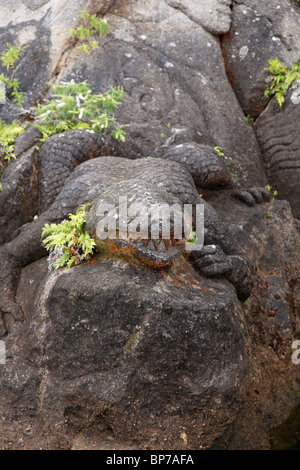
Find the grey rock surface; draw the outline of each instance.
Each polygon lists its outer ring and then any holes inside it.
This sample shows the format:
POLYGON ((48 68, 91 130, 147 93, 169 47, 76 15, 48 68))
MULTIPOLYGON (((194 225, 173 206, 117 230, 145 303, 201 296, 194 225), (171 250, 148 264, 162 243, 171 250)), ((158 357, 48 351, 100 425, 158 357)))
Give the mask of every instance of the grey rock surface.
MULTIPOLYGON (((282 111, 274 99, 268 105, 264 93, 267 61, 275 55, 290 67, 299 57, 299 7, 293 1, 261 2, 257 0, 158 0, 81 0, 75 1, 37 0, 0 1, 0 51, 14 39, 27 47, 13 74, 20 80, 27 108, 49 94, 48 81, 87 80, 95 92, 104 92, 115 84, 125 87, 126 95, 115 116, 126 132, 126 144, 116 144, 108 134, 89 135, 87 131, 71 131, 52 137, 41 146, 35 128, 25 132, 17 141, 17 161, 11 161, 3 171, 0 198, 0 285, 0 339, 6 343, 6 365, 0 364, 0 449, 208 449, 269 449, 268 430, 283 420, 299 398, 299 369, 291 361, 291 343, 300 333, 300 259, 299 218, 298 163, 298 120, 299 92, 297 83, 289 90, 282 111), (82 203, 93 203, 87 223, 90 233, 96 231, 98 198, 115 199, 119 193, 131 195, 132 200, 156 200, 198 203, 201 199, 205 209, 205 243, 203 249, 187 253, 179 243, 170 263, 147 265, 137 256, 126 256, 125 249, 103 249, 87 261, 69 270, 49 271, 40 237, 43 224, 62 221, 82 203), (100 47, 86 55, 77 49, 78 41, 70 39, 69 29, 80 24, 80 11, 84 8, 108 19, 111 34, 97 40, 100 47), (280 193, 276 200, 265 188, 267 182, 280 193), (245 113, 258 117, 253 128, 246 122, 245 113), (213 147, 218 147, 226 155, 223 159, 213 147), (237 182, 232 181, 232 173, 237 173, 237 182)), ((0 117, 8 122, 15 118, 31 119, 28 109, 18 109, 8 93, 0 108, 0 117)), ((160 250, 156 260, 166 257, 160 250)))
POLYGON ((232 21, 230 31, 222 37, 222 45, 228 77, 240 104, 244 112, 256 118, 266 106, 267 100, 264 95, 264 91, 268 86, 268 74, 265 70, 268 66, 268 60, 277 58, 290 68, 299 58, 300 50, 299 45, 294 38, 298 37, 300 32, 300 13, 298 3, 285 0, 278 2, 262 2, 258 0, 235 0, 232 5, 232 21))
POLYGON ((299 329, 299 325, 297 316, 300 308, 299 285, 299 236, 293 222, 293 218, 290 206, 286 201, 272 201, 269 206, 258 205, 245 212, 243 203, 233 204, 232 200, 226 203, 227 208, 224 212, 224 204, 216 200, 213 207, 225 217, 225 221, 229 222, 234 238, 243 246, 247 246, 247 255, 255 257, 256 274, 252 293, 243 306, 248 319, 248 331, 252 340, 252 371, 249 378, 252 383, 250 387, 247 404, 232 427, 229 426, 223 441, 216 443, 216 448, 239 449, 268 448, 270 444, 264 431, 273 426, 272 422, 281 422, 280 414, 288 415, 289 403, 293 402, 293 396, 298 389, 290 389, 289 385, 294 373, 296 378, 299 373, 296 366, 289 361, 291 344, 299 329), (270 392, 276 381, 276 393, 270 392), (265 217, 268 211, 273 212, 270 218, 265 217), (284 378, 286 368, 290 369, 288 375, 284 378), (275 379, 273 372, 277 370, 275 379))
POLYGON ((193 142, 191 143, 173 145, 170 149, 168 145, 159 147, 156 151, 152 152, 153 156, 169 160, 176 161, 186 166, 187 169, 194 179, 196 186, 203 188, 218 189, 224 187, 228 187, 232 186, 232 179, 230 173, 229 168, 224 159, 220 157, 214 149, 209 146, 197 144, 193 142))
POLYGON ((27 132, 18 137, 15 144, 15 154, 17 161, 12 159, 2 173, 0 166, 1 175, 2 189, 0 193, 0 245, 10 240, 16 236, 17 231, 22 225, 32 221, 38 212, 38 186, 37 163, 37 152, 35 148, 35 143, 37 143, 40 135, 36 128, 30 128, 27 132))
POLYGON ((184 13, 191 19, 202 26, 208 31, 213 34, 221 34, 229 31, 231 22, 231 11, 230 7, 233 1, 229 0, 208 0, 210 1, 202 0, 190 0, 192 1, 184 0, 181 1, 177 0, 167 0, 168 5, 180 10, 184 13))
POLYGON ((126 131, 140 147, 142 155, 150 155, 159 144, 193 142, 221 147, 225 153, 233 159, 233 165, 241 183, 252 185, 265 183, 259 149, 254 135, 247 123, 226 76, 221 49, 215 37, 210 34, 197 22, 190 19, 188 15, 162 1, 149 3, 128 1, 124 2, 116 1, 106 17, 111 27, 112 35, 100 41, 100 48, 94 51, 92 55, 84 55, 76 51, 71 52, 67 65, 57 79, 81 81, 85 79, 92 85, 94 90, 103 92, 111 86, 122 84, 127 94, 122 105, 116 114, 118 121, 123 123, 126 131), (234 127, 235 133, 229 132, 234 127))
POLYGON ((261 149, 265 164, 268 179, 273 188, 278 190, 278 197, 289 201, 291 205, 294 216, 300 219, 300 190, 299 186, 300 172, 300 158, 298 126, 300 111, 299 88, 299 81, 295 81, 288 91, 282 108, 281 110, 275 97, 257 120, 255 126, 255 130, 261 149))
MULTIPOLYGON (((24 56, 17 62, 14 75, 21 83, 20 91, 25 92, 25 107, 33 105, 40 95, 44 94, 45 85, 61 60, 70 39, 69 29, 76 27, 79 20, 80 11, 84 8, 90 9, 93 13, 100 10, 104 12, 111 2, 107 0, 79 0, 63 2, 56 0, 29 1, 17 0, 13 2, 6 0, 1 0, 0 39, 0 51, 5 50, 7 43, 13 44, 16 40, 20 46, 28 46, 25 50, 24 56)), ((1 66, 0 71, 7 74, 6 68, 1 66)), ((0 105, 0 115, 2 114, 0 105)))
POLYGON ((117 260, 106 260, 92 265, 86 265, 70 271, 45 275, 47 268, 45 260, 25 269, 19 286, 18 297, 22 303, 26 291, 25 323, 21 327, 26 329, 26 341, 21 346, 19 356, 12 341, 7 344, 11 357, 2 373, 2 400, 17 414, 21 413, 20 404, 32 406, 30 413, 43 414, 45 418, 43 431, 52 441, 62 435, 71 443, 76 433, 93 429, 105 439, 111 435, 118 443, 125 436, 143 446, 152 445, 156 448, 182 448, 181 434, 185 428, 191 446, 199 446, 202 439, 211 440, 220 433, 222 426, 206 415, 206 407, 212 396, 216 405, 214 410, 224 422, 231 421, 232 411, 238 409, 250 360, 246 352, 247 335, 240 322, 245 321, 231 285, 197 278, 193 271, 180 264, 166 276, 117 260), (21 386, 18 377, 13 379, 13 370, 27 370, 21 386), (23 396, 25 386, 27 391, 27 402, 23 396), (213 373, 209 364, 214 363, 213 373), (196 417, 192 410, 198 409, 196 417))

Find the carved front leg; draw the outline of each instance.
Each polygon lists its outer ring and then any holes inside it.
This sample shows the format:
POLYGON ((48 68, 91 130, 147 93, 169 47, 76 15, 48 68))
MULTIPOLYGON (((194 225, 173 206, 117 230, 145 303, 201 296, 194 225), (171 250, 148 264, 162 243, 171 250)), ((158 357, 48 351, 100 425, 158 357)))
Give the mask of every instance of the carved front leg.
POLYGON ((237 296, 240 300, 245 301, 251 293, 253 285, 252 279, 253 269, 253 262, 249 259, 241 255, 229 255, 228 257, 218 245, 206 245, 199 251, 192 251, 189 258, 196 270, 201 274, 209 278, 226 278, 235 288, 237 296))

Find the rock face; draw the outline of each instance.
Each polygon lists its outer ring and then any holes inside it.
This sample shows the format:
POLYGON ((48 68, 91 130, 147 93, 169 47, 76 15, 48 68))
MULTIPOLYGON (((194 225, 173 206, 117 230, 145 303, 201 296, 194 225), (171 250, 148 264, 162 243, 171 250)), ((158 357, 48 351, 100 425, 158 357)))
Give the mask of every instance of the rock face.
MULTIPOLYGON (((1 259, 0 338, 6 345, 6 364, 0 364, 0 449, 209 449, 269 449, 268 430, 285 418, 299 397, 299 367, 291 363, 291 344, 299 334, 300 294, 300 267, 299 213, 297 126, 299 93, 297 81, 288 92, 281 111, 274 99, 268 104, 264 95, 267 61, 276 56, 289 66, 298 59, 299 7, 287 0, 268 5, 258 1, 114 0, 62 2, 51 0, 9 2, 0 0, 0 50, 16 39, 21 45, 29 45, 14 72, 25 94, 25 108, 49 92, 47 81, 86 80, 96 92, 104 92, 113 85, 122 85, 127 93, 115 116, 126 132, 126 144, 115 144, 110 136, 74 130, 52 137, 41 146, 35 127, 18 138, 16 150, 17 161, 10 160, 1 177, 4 189, 0 194, 0 255, 1 259), (90 232, 96 231, 98 197, 115 198, 119 192, 134 198, 176 200, 182 204, 203 202, 206 211, 204 249, 190 253, 179 247, 171 263, 149 267, 136 256, 127 257, 119 250, 100 250, 93 258, 69 270, 50 271, 40 239, 43 224, 62 220, 81 203, 94 202, 87 223, 90 232), (108 37, 99 39, 99 48, 86 55, 77 49, 67 30, 78 25, 82 8, 106 17, 111 31, 108 37), (268 183, 280 192, 274 201, 263 187, 268 183), (248 113, 257 119, 253 129, 245 120, 248 113)), ((14 107, 9 96, 0 106, 0 117, 8 122, 17 116, 30 119, 26 110, 14 107)))
POLYGON ((256 281, 250 297, 244 304, 244 310, 247 318, 248 332, 251 338, 252 366, 249 376, 251 384, 248 390, 248 398, 235 423, 225 432, 226 437, 215 444, 216 448, 244 449, 265 448, 269 446, 268 438, 264 431, 270 428, 272 420, 278 420, 281 413, 286 414, 298 390, 297 386, 290 388, 289 384, 293 376, 297 377, 299 373, 296 366, 291 363, 291 343, 299 333, 298 313, 300 308, 299 285, 299 260, 294 258, 295 253, 299 253, 299 236, 293 225, 293 218, 289 204, 285 201, 274 201, 269 207, 257 206, 252 210, 245 211, 242 205, 232 206, 232 202, 226 202, 226 212, 222 203, 216 201, 214 207, 232 222, 231 228, 237 241, 242 245, 247 247, 247 254, 256 259, 256 281), (266 217, 266 212, 272 211, 272 217, 266 217), (289 375, 284 379, 287 369, 289 375))
POLYGON ((172 7, 181 11, 193 21, 199 24, 212 34, 221 34, 229 31, 231 20, 231 12, 230 8, 231 2, 230 0, 216 0, 212 1, 198 0, 200 1, 192 0, 191 1, 185 0, 181 1, 177 0, 167 0, 167 3, 172 7))
MULTIPOLYGON (((0 45, 1 51, 5 49, 7 43, 13 44, 15 40, 22 46, 28 46, 23 57, 16 64, 15 76, 21 83, 21 91, 26 92, 25 106, 31 106, 40 95, 44 93, 45 84, 60 62, 70 39, 69 29, 76 27, 80 11, 85 8, 93 13, 100 10, 103 14, 112 2, 108 0, 98 1, 92 0, 88 1, 82 0, 68 1, 63 4, 58 0, 36 0, 32 2, 28 0, 18 0, 12 5, 8 0, 1 0, 0 45)), ((1 72, 7 72, 5 68, 1 68, 1 72)))
POLYGON ((159 448, 183 448, 181 433, 186 430, 190 446, 199 447, 201 442, 213 439, 231 419, 241 400, 249 366, 249 359, 246 348, 247 333, 243 326, 242 311, 231 285, 198 278, 190 268, 181 263, 174 267, 174 271, 164 275, 116 260, 104 260, 91 265, 86 265, 72 271, 48 274, 43 282, 38 281, 45 276, 46 264, 43 260, 24 269, 17 296, 22 303, 25 292, 27 300, 25 312, 26 343, 21 346, 25 353, 8 364, 2 377, 4 390, 9 386, 11 394, 0 397, 9 405, 17 404, 16 414, 21 402, 25 405, 20 384, 12 381, 13 370, 21 366, 14 361, 21 361, 25 370, 30 362, 33 375, 29 380, 35 384, 29 389, 29 383, 25 384, 28 396, 26 405, 31 403, 30 413, 45 413, 44 440, 47 436, 53 441, 63 435, 71 445, 77 431, 99 431, 105 442, 113 437, 116 441, 124 439, 139 442, 140 446, 159 448), (211 400, 215 401, 214 412, 219 415, 218 424, 206 413, 211 400))
POLYGON ((287 0, 269 3, 256 0, 235 0, 232 4, 232 21, 230 31, 222 38, 222 49, 224 54, 226 67, 229 79, 244 112, 256 118, 266 106, 267 101, 263 93, 267 86, 268 75, 265 70, 270 59, 278 58, 284 65, 291 66, 299 59, 299 45, 295 43, 294 38, 298 36, 300 31, 300 23, 299 6, 294 2, 287 0))
POLYGON ((38 188, 37 165, 37 152, 34 145, 40 136, 38 130, 33 128, 18 137, 16 143, 15 154, 18 160, 16 165, 8 165, 1 178, 2 186, 2 190, 0 193, 0 221, 1 225, 0 232, 0 245, 8 241, 16 235, 16 230, 26 223, 32 220, 38 211, 38 188))
POLYGON ((300 91, 299 80, 292 85, 285 98, 283 109, 280 109, 277 102, 274 98, 269 106, 265 109, 256 122, 255 129, 261 148, 269 181, 273 187, 278 189, 279 197, 290 202, 294 216, 299 219, 300 217, 300 191, 299 187, 300 169, 299 135, 297 131, 297 124, 299 117, 300 110, 299 105, 300 101, 298 96, 300 91))
POLYGON ((267 106, 268 101, 263 92, 268 86, 268 73, 266 69, 269 60, 277 58, 286 66, 291 67, 299 58, 299 47, 294 45, 293 38, 298 36, 300 32, 300 21, 299 6, 286 0, 270 5, 257 1, 251 2, 239 0, 233 3, 232 14, 232 25, 229 33, 224 35, 222 42, 222 48, 225 59, 227 74, 241 106, 245 113, 257 119, 254 129, 256 133, 262 154, 269 183, 278 190, 280 199, 287 199, 290 203, 295 217, 300 218, 298 182, 300 159, 297 141, 297 128, 299 93, 298 81, 294 83, 286 96, 284 106, 280 109, 275 99, 267 106))
MULTIPOLYGON (((186 14, 163 1, 139 2, 132 1, 120 2, 116 1, 106 17, 111 27, 112 35, 101 41, 101 47, 91 55, 83 55, 77 51, 71 52, 68 63, 59 76, 61 80, 72 79, 79 81, 86 79, 96 91, 103 91, 112 86, 122 83, 127 94, 120 109, 117 113, 117 119, 124 124, 124 128, 140 146, 142 155, 151 155, 155 148, 165 143, 195 142, 212 146, 218 146, 233 159, 233 166, 238 174, 240 181, 249 185, 265 185, 265 179, 261 164, 259 148, 251 129, 248 125, 226 77, 223 58, 217 39, 186 14), (234 135, 228 130, 235 128, 234 135), (185 116, 189 116, 188 123, 185 116)), ((230 19, 230 10, 227 6, 223 14, 227 13, 227 29, 230 19)), ((223 3, 214 1, 209 3, 223 3)))

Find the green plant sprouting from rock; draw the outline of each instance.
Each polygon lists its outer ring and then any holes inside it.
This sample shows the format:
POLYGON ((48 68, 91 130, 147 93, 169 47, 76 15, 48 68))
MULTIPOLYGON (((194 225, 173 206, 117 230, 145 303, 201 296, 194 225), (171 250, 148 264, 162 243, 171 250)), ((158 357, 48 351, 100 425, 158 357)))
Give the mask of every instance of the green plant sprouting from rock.
POLYGON ((254 125, 255 119, 249 114, 247 114, 246 119, 249 125, 252 126, 254 125))
POLYGON ((41 141, 45 141, 51 135, 65 131, 75 129, 88 129, 100 132, 105 132, 113 126, 112 136, 119 141, 125 142, 125 134, 122 128, 116 125, 116 120, 113 115, 124 95, 123 87, 115 87, 103 94, 92 94, 89 84, 85 81, 80 83, 76 83, 72 80, 71 82, 64 82, 57 84, 51 84, 53 91, 51 99, 45 100, 43 104, 39 104, 32 109, 34 113, 38 118, 38 122, 32 124, 39 129, 42 135, 41 141))
MULTIPOLYGON (((274 203, 275 198, 278 196, 278 191, 273 189, 271 185, 270 186, 269 184, 265 186, 265 190, 266 189, 271 192, 272 192, 273 196, 273 198, 271 202, 271 205, 275 204, 274 203)), ((272 216, 272 212, 270 209, 267 213, 266 217, 269 218, 273 217, 272 216)))
MULTIPOLYGON (((2 120, 0 118, 0 179, 7 164, 11 158, 16 158, 14 152, 14 143, 16 138, 25 131, 25 126, 21 124, 19 120, 14 120, 11 124, 7 124, 2 120)), ((0 88, 0 101, 3 102, 6 97, 6 90, 10 90, 12 99, 16 103, 18 107, 21 107, 23 100, 24 93, 19 91, 20 81, 14 77, 14 70, 11 75, 7 76, 3 73, 0 74, 0 84, 4 84, 0 88)), ((24 53, 27 46, 22 47, 16 42, 12 45, 7 42, 7 47, 0 55, 0 60, 3 66, 6 67, 7 71, 14 69, 15 63, 24 53)), ((0 181, 0 191, 2 191, 2 184, 0 181)))
MULTIPOLYGON (((15 146, 14 145, 15 139, 25 131, 24 125, 21 124, 18 120, 14 120, 11 124, 7 125, 4 121, 0 119, 0 179, 7 164, 11 158, 16 158, 14 151, 15 146)), ((0 181, 0 190, 2 190, 2 184, 0 181)))
POLYGON ((192 228, 189 235, 189 236, 187 240, 188 243, 192 243, 192 244, 196 243, 197 239, 196 233, 192 228))
POLYGON ((100 37, 106 37, 109 33, 109 26, 106 20, 102 18, 98 18, 96 14, 90 15, 88 11, 82 9, 81 14, 82 24, 75 29, 69 29, 70 33, 73 38, 77 38, 81 43, 77 48, 86 53, 89 53, 91 49, 93 50, 99 47, 99 46, 96 40, 91 38, 97 35, 100 37))
POLYGON ((94 239, 90 236, 84 228, 85 227, 86 209, 89 204, 78 207, 76 214, 69 214, 69 220, 65 220, 59 224, 45 224, 42 230, 42 242, 48 251, 50 251, 49 258, 50 268, 53 264, 55 269, 65 266, 70 269, 73 265, 78 265, 81 261, 88 258, 93 253, 96 244, 94 239))
MULTIPOLYGON (((226 164, 230 167, 231 167, 232 159, 231 157, 226 156, 222 150, 219 146, 215 146, 214 149, 218 154, 218 155, 222 157, 226 164)), ((231 172, 230 173, 232 181, 235 182, 237 179, 237 174, 231 168, 231 172)))
POLYGON ((300 80, 300 61, 295 62, 295 63, 290 69, 282 64, 277 58, 269 61, 269 67, 265 69, 271 73, 270 79, 270 85, 264 92, 265 96, 269 98, 274 94, 281 109, 285 99, 285 95, 288 89, 295 80, 300 80))
MULTIPOLYGON (((16 41, 14 45, 7 43, 7 49, 1 53, 0 58, 2 65, 6 67, 7 71, 14 69, 15 63, 24 53, 24 50, 29 46, 25 46, 21 47, 16 41)), ((11 91, 12 100, 20 107, 23 102, 24 93, 19 91, 20 83, 18 79, 14 78, 14 71, 9 77, 2 73, 0 75, 0 82, 2 81, 7 89, 11 91)), ((5 88, 3 88, 1 98, 5 98, 5 88)))

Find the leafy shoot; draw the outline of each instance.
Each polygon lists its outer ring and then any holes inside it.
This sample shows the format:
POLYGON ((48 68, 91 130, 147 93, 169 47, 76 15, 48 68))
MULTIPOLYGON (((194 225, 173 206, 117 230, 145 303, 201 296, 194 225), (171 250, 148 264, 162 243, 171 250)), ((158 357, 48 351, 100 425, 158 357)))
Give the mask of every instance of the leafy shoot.
MULTIPOLYGON (((21 123, 17 120, 13 120, 12 124, 7 125, 4 121, 0 119, 0 179, 7 164, 12 158, 16 159, 14 152, 15 144, 14 146, 15 139, 25 131, 25 129, 21 123)), ((0 191, 2 191, 2 185, 0 182, 0 191)))
POLYGON ((29 46, 25 46, 21 47, 16 41, 14 45, 7 43, 7 49, 1 53, 0 58, 1 61, 3 66, 4 66, 9 70, 10 68, 14 68, 15 63, 19 58, 23 56, 24 52, 24 50, 29 46))
MULTIPOLYGON (((14 68, 16 61, 23 55, 25 50, 28 46, 20 47, 16 41, 14 45, 7 43, 7 49, 0 54, 0 58, 2 65, 6 67, 7 71, 14 68)), ((0 74, 0 79, 5 85, 7 89, 11 90, 11 95, 14 102, 15 102, 19 108, 23 102, 24 98, 24 93, 19 91, 20 82, 14 77, 14 71, 10 77, 8 77, 3 73, 0 74)))
POLYGON ((96 245, 95 240, 84 230, 86 214, 87 214, 86 209, 89 204, 78 207, 76 214, 69 214, 69 220, 65 220, 59 224, 45 224, 42 230, 42 243, 50 253, 49 257, 50 267, 54 260, 54 268, 57 269, 64 266, 70 269, 73 265, 77 265, 92 254, 96 245))
POLYGON ((50 136, 54 134, 73 129, 89 129, 98 132, 103 132, 108 131, 112 125, 113 127, 112 135, 117 141, 125 142, 125 134, 122 128, 118 126, 114 117, 114 113, 125 94, 122 87, 115 87, 103 94, 92 94, 90 86, 86 81, 79 83, 75 83, 73 79, 71 82, 63 82, 59 84, 51 84, 53 91, 51 99, 45 101, 32 109, 39 119, 39 122, 32 124, 39 129, 42 134, 41 141, 45 141, 50 136))
POLYGON ((255 119, 249 114, 247 114, 246 119, 249 125, 253 126, 255 121, 255 119))
POLYGON ((69 30, 71 36, 78 39, 82 44, 77 48, 86 53, 89 53, 91 49, 93 50, 99 47, 97 41, 90 39, 97 34, 100 37, 106 37, 109 33, 109 26, 106 19, 98 18, 96 14, 90 15, 87 10, 82 10, 81 13, 82 24, 78 28, 69 30))
POLYGON ((271 73, 269 80, 270 84, 269 88, 266 89, 264 93, 267 98, 270 98, 274 94, 281 109, 285 99, 285 95, 288 89, 295 80, 300 80, 300 61, 295 62, 295 63, 290 69, 282 64, 276 57, 274 60, 269 60, 269 67, 265 69, 271 73))
MULTIPOLYGON (((232 158, 231 157, 227 157, 219 146, 215 146, 214 149, 218 154, 218 155, 222 157, 226 164, 230 167, 232 162, 232 158)), ((238 177, 234 170, 233 169, 230 173, 232 181, 234 182, 236 181, 238 177)))
POLYGON ((187 243, 196 243, 197 239, 196 234, 192 229, 190 233, 187 241, 189 242, 187 243))
MULTIPOLYGON (((276 190, 272 189, 272 186, 268 184, 268 185, 265 186, 265 189, 269 190, 268 191, 273 193, 273 198, 271 204, 272 206, 274 202, 274 201, 278 194, 278 190, 276 190)), ((270 211, 268 211, 266 216, 267 218, 271 218, 272 216, 272 212, 270 211)))

